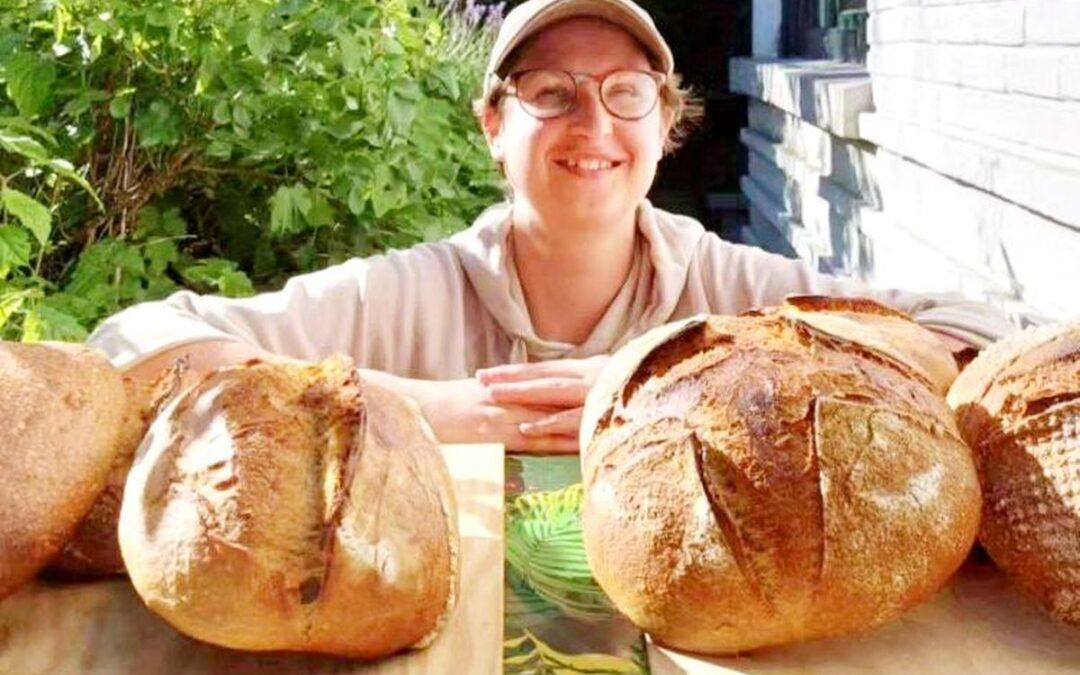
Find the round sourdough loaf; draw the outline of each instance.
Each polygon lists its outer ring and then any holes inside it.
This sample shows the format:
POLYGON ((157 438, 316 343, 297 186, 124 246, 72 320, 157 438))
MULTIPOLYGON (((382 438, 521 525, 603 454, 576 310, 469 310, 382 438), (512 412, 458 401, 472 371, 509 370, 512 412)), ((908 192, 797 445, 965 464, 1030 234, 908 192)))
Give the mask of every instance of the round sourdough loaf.
POLYGON ((956 410, 962 436, 973 447, 983 490, 983 519, 978 538, 993 559, 1018 585, 1037 600, 1051 615, 1065 622, 1080 625, 1080 322, 1026 329, 992 345, 971 362, 952 387, 947 400, 956 410))
POLYGON ((361 382, 354 368, 342 357, 315 365, 252 363, 215 371, 171 401, 153 423, 137 453, 125 487, 119 525, 120 548, 133 585, 147 605, 186 635, 229 648, 318 652, 373 659, 407 648, 424 646, 436 635, 454 604, 458 585, 456 510, 451 482, 434 436, 414 403, 371 383, 361 382))
POLYGON ((124 404, 124 390, 120 375, 99 352, 77 345, 26 344, 2 342, 0 346, 0 537, 0 597, 4 597, 36 574, 71 536, 103 488, 117 450, 116 441, 124 404))
MULTIPOLYGON (((933 594, 960 565, 973 542, 978 525, 980 494, 971 454, 958 435, 953 416, 924 365, 913 364, 903 341, 937 340, 911 321, 877 306, 843 302, 833 305, 822 301, 733 317, 698 317, 660 327, 630 343, 610 360, 587 399, 581 433, 583 476, 586 488, 583 525, 586 550, 596 578, 622 612, 664 645, 706 653, 731 653, 860 630, 892 618, 933 594)), ((948 363, 929 351, 925 358, 948 377, 948 363)))
POLYGON ((94 577, 124 573, 124 566, 119 547, 117 531, 124 484, 136 450, 158 410, 179 391, 186 365, 180 360, 153 381, 123 376, 126 403, 117 441, 117 449, 105 486, 72 536, 49 566, 49 571, 72 577, 94 577))

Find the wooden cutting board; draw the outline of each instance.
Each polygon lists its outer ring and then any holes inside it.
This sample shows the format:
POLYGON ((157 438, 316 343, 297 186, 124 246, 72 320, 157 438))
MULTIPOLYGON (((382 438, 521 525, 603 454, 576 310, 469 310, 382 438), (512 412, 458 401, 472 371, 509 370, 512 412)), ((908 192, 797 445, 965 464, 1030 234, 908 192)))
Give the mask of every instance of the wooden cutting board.
POLYGON ((126 578, 79 584, 34 583, 0 603, 0 673, 21 675, 82 673, 166 673, 171 674, 363 673, 367 675, 398 675, 428 673, 466 673, 480 675, 501 673, 503 592, 503 449, 501 445, 447 445, 442 448, 456 488, 460 521, 462 577, 460 601, 441 636, 426 650, 409 652, 370 664, 338 659, 291 654, 263 654, 229 651, 184 637, 144 606, 126 578))
POLYGON ((966 562, 959 572, 935 598, 898 619, 861 635, 819 641, 767 650, 740 657, 724 658, 697 657, 649 644, 649 660, 653 675, 693 674, 710 675, 894 675, 1077 675, 1080 671, 1080 629, 1053 622, 1019 594, 990 562, 966 562))

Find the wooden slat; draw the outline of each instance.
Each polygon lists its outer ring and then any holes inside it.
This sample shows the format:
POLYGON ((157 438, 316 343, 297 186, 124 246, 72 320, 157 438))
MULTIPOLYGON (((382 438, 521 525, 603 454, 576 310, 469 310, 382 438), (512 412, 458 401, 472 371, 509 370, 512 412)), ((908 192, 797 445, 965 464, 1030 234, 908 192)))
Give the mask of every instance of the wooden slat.
POLYGON ((653 675, 692 673, 696 675, 911 675, 1075 675, 1080 672, 1080 629, 1054 622, 1016 592, 1001 573, 989 563, 968 562, 934 599, 894 621, 863 634, 788 646, 731 658, 702 658, 649 644, 649 660, 653 675))
POLYGON ((501 673, 503 585, 503 448, 498 445, 449 445, 442 448, 457 491, 461 537, 462 580, 460 601, 441 636, 426 650, 405 653, 371 664, 306 655, 241 653, 208 645, 182 636, 144 606, 126 578, 79 584, 34 583, 0 603, 0 673, 17 673, 21 675, 79 673, 164 673, 189 675, 251 673, 363 673, 367 675, 408 675, 426 673, 466 673, 482 675, 501 673))

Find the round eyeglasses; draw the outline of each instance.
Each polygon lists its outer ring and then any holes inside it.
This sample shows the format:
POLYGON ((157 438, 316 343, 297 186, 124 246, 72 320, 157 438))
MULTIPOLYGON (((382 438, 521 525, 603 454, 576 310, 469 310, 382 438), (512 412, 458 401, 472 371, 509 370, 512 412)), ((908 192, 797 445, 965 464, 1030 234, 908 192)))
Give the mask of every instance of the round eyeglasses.
POLYGON ((656 105, 665 75, 657 72, 625 69, 612 71, 601 76, 550 69, 530 69, 513 73, 506 78, 507 85, 503 91, 503 95, 516 97, 524 110, 529 114, 540 119, 549 119, 571 112, 577 106, 579 81, 594 80, 598 82, 601 103, 610 114, 624 120, 638 120, 649 114, 656 105))

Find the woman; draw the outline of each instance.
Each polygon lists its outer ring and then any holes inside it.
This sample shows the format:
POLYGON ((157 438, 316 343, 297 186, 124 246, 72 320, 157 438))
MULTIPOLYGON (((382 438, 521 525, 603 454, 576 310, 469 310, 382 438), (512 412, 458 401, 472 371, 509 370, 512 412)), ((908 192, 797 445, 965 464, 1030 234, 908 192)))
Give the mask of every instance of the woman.
POLYGON ((648 328, 700 312, 729 313, 780 302, 786 294, 871 295, 908 312, 955 347, 984 344, 1013 329, 1007 320, 981 305, 893 292, 870 291, 858 283, 817 274, 802 263, 722 241, 693 220, 654 209, 645 198, 666 147, 672 147, 687 101, 678 86, 670 51, 646 13, 628 0, 530 0, 508 14, 493 49, 478 112, 491 153, 503 170, 513 197, 481 214, 470 228, 445 241, 348 263, 292 279, 282 291, 236 300, 180 292, 163 301, 135 306, 107 320, 88 340, 135 374, 151 376, 176 357, 186 355, 195 372, 256 357, 316 360, 337 352, 352 355, 364 376, 417 399, 441 441, 504 442, 511 450, 576 452, 581 403, 606 355, 648 328))

